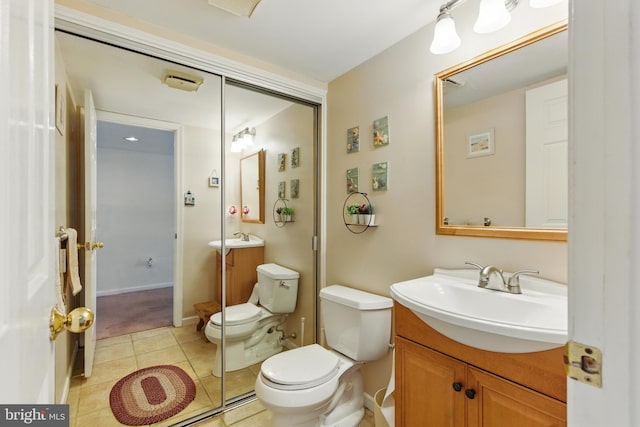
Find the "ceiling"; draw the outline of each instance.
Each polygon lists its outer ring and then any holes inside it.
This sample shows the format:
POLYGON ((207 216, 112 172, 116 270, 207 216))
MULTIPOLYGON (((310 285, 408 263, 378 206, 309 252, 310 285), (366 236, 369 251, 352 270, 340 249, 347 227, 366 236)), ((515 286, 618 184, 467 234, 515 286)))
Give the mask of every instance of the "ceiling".
POLYGON ((258 4, 250 18, 236 16, 212 6, 205 0, 154 0, 151 8, 148 0, 85 0, 85 1, 163 28, 185 34, 209 43, 324 82, 329 82, 413 33, 436 18, 440 6, 445 0, 264 0, 258 4))

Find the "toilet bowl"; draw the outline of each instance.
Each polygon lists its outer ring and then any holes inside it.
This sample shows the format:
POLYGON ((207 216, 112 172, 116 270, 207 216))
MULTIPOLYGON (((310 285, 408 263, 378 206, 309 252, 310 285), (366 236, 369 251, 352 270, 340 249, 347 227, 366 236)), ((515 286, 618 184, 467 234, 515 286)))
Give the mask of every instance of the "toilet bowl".
POLYGON ((364 362, 379 359, 389 351, 392 299, 375 295, 338 285, 325 287, 320 293, 324 326, 328 344, 333 348, 329 350, 317 344, 306 346, 274 355, 263 362, 255 386, 256 397, 271 413, 272 427, 294 426, 307 427, 355 427, 364 417, 364 398, 360 368, 364 362))
MULTIPOLYGON (((258 280, 249 302, 230 306, 225 308, 225 347, 226 351, 225 368, 227 372, 242 369, 255 364, 283 350, 283 332, 277 328, 286 320, 286 314, 294 312, 297 299, 298 273, 276 264, 264 264, 257 267, 258 280)), ((222 373, 222 311, 211 316, 205 328, 205 334, 208 340, 217 345, 213 371, 213 376, 220 377, 222 373)))

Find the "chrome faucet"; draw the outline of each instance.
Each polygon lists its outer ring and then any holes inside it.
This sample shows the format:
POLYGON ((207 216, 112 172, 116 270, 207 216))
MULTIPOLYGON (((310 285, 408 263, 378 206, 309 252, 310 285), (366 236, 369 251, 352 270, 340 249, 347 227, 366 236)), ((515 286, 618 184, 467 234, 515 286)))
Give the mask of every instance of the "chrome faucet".
POLYGON ((488 286, 491 276, 494 273, 498 274, 502 282, 502 288, 496 289, 495 290, 516 294, 522 294, 522 291, 520 287, 519 279, 520 275, 536 275, 540 272, 536 270, 523 270, 513 273, 506 282, 502 270, 490 265, 484 266, 471 262, 465 262, 465 264, 471 265, 479 269, 480 273, 478 287, 485 288, 488 286))
POLYGON ((249 234, 241 232, 236 232, 235 234, 234 232, 234 236, 240 235, 242 237, 238 237, 243 241, 250 241, 249 234))
POLYGON ((484 288, 489 284, 490 278, 492 274, 497 273, 501 279, 502 285, 506 287, 506 284, 504 278, 502 269, 499 269, 491 265, 487 265, 480 270, 480 273, 478 286, 484 288))
POLYGON ((512 274, 509 279, 506 285, 507 291, 511 293, 518 294, 522 293, 520 286, 519 279, 520 275, 538 275, 540 271, 536 270, 522 270, 512 274))

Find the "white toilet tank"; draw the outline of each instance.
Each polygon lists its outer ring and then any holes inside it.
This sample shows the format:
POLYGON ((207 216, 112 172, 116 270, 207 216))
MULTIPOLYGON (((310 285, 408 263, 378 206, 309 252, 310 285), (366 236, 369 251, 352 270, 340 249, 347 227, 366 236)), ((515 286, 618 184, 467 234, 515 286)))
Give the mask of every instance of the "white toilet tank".
POLYGON ((274 314, 280 314, 293 313, 296 307, 298 286, 299 273, 274 263, 260 265, 257 267, 258 285, 259 304, 274 314))
POLYGON ((389 349, 391 327, 392 299, 339 285, 333 285, 321 289, 320 293, 323 324, 328 345, 335 350, 356 361, 364 362, 380 359, 389 349))

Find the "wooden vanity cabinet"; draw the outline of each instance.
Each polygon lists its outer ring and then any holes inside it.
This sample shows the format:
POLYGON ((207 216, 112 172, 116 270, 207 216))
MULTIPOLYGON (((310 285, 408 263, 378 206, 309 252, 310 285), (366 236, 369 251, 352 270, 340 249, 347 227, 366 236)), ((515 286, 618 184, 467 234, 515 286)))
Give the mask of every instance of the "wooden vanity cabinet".
MULTIPOLYGON (((254 286, 257 281, 257 267, 264 263, 264 246, 258 247, 236 248, 230 250, 226 257, 226 305, 229 306, 247 302, 250 296, 254 286)), ((217 301, 222 302, 222 256, 220 252, 216 250, 216 295, 217 301)))
POLYGON ((469 347, 449 339, 428 326, 408 309, 397 303, 393 306, 396 332, 395 392, 396 414, 395 425, 410 427, 509 427, 566 426, 566 379, 564 374, 562 349, 524 354, 490 352, 469 347))

